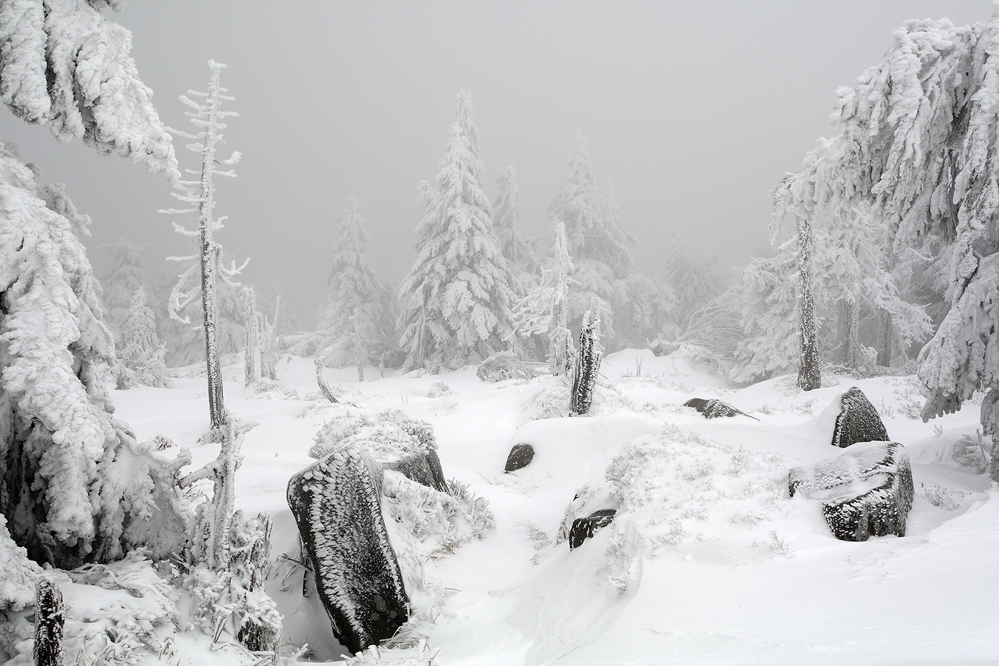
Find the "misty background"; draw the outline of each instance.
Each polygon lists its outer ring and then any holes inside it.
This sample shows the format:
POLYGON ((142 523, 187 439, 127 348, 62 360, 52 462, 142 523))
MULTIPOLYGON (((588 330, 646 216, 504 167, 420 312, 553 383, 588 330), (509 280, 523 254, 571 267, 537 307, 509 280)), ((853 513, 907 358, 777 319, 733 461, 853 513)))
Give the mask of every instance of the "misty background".
MULTIPOLYGON (((216 214, 230 217, 217 239, 235 259, 252 258, 241 279, 266 295, 278 291, 304 328, 314 328, 316 312, 326 299, 326 271, 334 240, 332 220, 350 194, 358 197, 372 240, 367 249, 381 277, 397 285, 415 259, 413 231, 425 211, 417 199, 417 183, 434 179, 458 91, 471 91, 488 196, 494 200, 500 168, 515 164, 526 232, 548 236, 547 205, 564 184, 577 130, 586 138, 599 187, 611 181, 627 229, 637 236, 636 271, 658 276, 673 234, 718 256, 720 266, 741 265, 768 245, 769 191, 787 171, 796 171, 817 138, 826 135, 837 90, 880 61, 893 30, 910 18, 948 18, 960 25, 989 19, 990 0, 860 0, 757 2, 380 2, 217 0, 129 0, 123 12, 108 17, 133 31, 133 56, 165 124, 190 132, 178 95, 207 88, 209 58, 228 64, 221 81, 236 99, 221 155, 237 150, 243 154, 235 180, 217 179, 216 214)), ((0 136, 19 145, 22 159, 40 166, 43 182, 63 182, 78 209, 94 218, 87 250, 98 276, 106 272, 109 257, 98 246, 123 238, 146 247, 143 254, 146 277, 154 282, 179 268, 164 257, 191 253, 189 244, 157 210, 175 206, 169 183, 116 157, 101 157, 79 142, 60 147, 45 127, 29 126, 4 111, 0 136)), ((182 168, 198 168, 201 159, 175 139, 182 168)))

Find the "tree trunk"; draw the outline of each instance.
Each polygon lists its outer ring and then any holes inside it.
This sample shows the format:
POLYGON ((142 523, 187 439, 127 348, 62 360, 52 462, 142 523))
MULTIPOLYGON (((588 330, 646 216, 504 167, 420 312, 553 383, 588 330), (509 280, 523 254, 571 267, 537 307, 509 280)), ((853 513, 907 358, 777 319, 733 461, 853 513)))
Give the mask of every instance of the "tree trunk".
POLYGON ((39 580, 36 590, 36 601, 34 647, 33 652, 35 666, 63 666, 62 642, 65 618, 64 605, 61 590, 49 579, 44 577, 39 580))
POLYGON ((365 353, 359 326, 359 310, 355 307, 354 313, 352 317, 354 343, 357 361, 358 381, 363 383, 364 379, 363 369, 366 355, 365 353))
POLYGON ((259 360, 258 319, 255 296, 252 288, 246 288, 243 293, 244 299, 245 354, 244 381, 247 386, 259 378, 259 360))
POLYGON ((577 354, 570 399, 570 415, 582 415, 588 412, 592 402, 592 395, 602 356, 599 345, 598 321, 588 311, 584 317, 579 339, 579 348, 577 354))
POLYGON ((218 249, 212 238, 212 215, 214 190, 212 182, 215 160, 216 127, 218 123, 218 96, 220 68, 213 67, 209 90, 213 92, 208 101, 210 115, 205 130, 204 146, 199 199, 199 212, 200 252, 208 389, 211 428, 215 431, 225 426, 225 414, 222 376, 217 337, 215 285, 215 269, 218 249))
POLYGON ((890 313, 886 311, 882 311, 879 318, 878 339, 878 349, 876 362, 877 366, 890 367, 892 359, 893 347, 893 338, 894 334, 892 326, 892 322, 890 313))
POLYGON ((806 392, 820 387, 821 381, 816 340, 816 327, 814 319, 814 305, 811 281, 812 234, 810 224, 800 215, 797 219, 797 231, 799 247, 799 275, 800 287, 799 302, 801 325, 800 336, 801 344, 800 365, 797 386, 806 392))

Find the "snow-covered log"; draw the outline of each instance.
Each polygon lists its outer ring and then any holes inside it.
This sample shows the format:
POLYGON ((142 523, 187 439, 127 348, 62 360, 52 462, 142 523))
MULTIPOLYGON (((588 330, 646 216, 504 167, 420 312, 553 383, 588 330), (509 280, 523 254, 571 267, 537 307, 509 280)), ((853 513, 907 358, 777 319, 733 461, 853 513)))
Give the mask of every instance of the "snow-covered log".
POLYGON ((578 518, 574 520, 570 529, 568 539, 570 551, 582 545, 585 540, 593 536, 596 531, 611 524, 616 513, 616 509, 603 509, 594 512, 585 518, 578 518))
POLYGON ((355 445, 337 450, 294 476, 289 482, 287 498, 303 539, 315 575, 317 590, 330 617, 335 636, 353 653, 392 636, 408 618, 408 599, 396 555, 389 541, 381 511, 382 469, 361 446, 355 445))
POLYGON ((788 486, 791 497, 797 494, 822 502, 824 518, 837 539, 848 541, 865 541, 871 536, 895 535, 904 536, 907 516, 912 504, 914 489, 909 458, 903 446, 894 442, 864 442, 855 444, 837 457, 814 465, 794 468, 789 473, 788 486))
POLYGON ((62 642, 65 619, 65 608, 62 594, 58 587, 47 577, 43 577, 38 581, 35 608, 35 630, 33 656, 35 666, 63 666, 64 662, 63 657, 62 642))
POLYGON ((693 398, 684 403, 684 406, 693 408, 700 413, 707 419, 726 417, 732 417, 741 415, 756 419, 731 405, 716 399, 693 398))
POLYGON ((886 441, 890 439, 886 429, 876 409, 858 387, 852 387, 837 398, 841 410, 837 416, 831 444, 836 447, 845 448, 857 442, 886 441))

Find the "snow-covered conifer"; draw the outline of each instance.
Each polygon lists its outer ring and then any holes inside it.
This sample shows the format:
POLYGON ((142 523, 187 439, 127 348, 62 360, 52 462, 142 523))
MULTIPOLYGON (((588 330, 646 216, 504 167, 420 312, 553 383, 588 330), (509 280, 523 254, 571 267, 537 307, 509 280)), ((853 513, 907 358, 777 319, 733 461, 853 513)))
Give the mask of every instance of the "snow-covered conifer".
POLYGON ((176 185, 179 192, 173 194, 177 199, 194 207, 179 210, 174 209, 163 212, 181 214, 198 212, 198 229, 190 230, 175 223, 175 230, 186 237, 198 237, 198 255, 169 258, 177 261, 190 262, 190 266, 181 275, 171 294, 169 308, 170 316, 188 324, 191 318, 181 316, 180 312, 200 295, 206 348, 209 407, 212 429, 219 431, 225 426, 225 414, 217 323, 216 284, 220 281, 236 287, 232 279, 239 271, 234 262, 228 266, 221 263, 221 247, 213 239, 214 232, 222 228, 225 217, 214 218, 214 176, 236 177, 234 171, 218 171, 217 165, 230 166, 239 160, 240 154, 235 152, 226 160, 216 160, 216 144, 222 141, 221 130, 226 129, 225 118, 238 115, 234 112, 220 110, 220 104, 234 100, 218 82, 224 64, 209 61, 211 76, 207 93, 189 91, 190 96, 204 101, 195 101, 187 96, 180 96, 181 101, 193 110, 185 113, 200 131, 196 134, 176 133, 194 142, 186 146, 203 157, 200 171, 185 170, 192 175, 201 175, 199 180, 179 180, 176 185), (195 276, 200 272, 200 284, 195 282, 195 276))
POLYGON ((665 259, 665 281, 672 291, 676 301, 671 318, 680 335, 687 331, 695 313, 724 290, 724 280, 715 266, 716 258, 689 248, 679 236, 673 235, 665 259))
POLYGON ((445 151, 436 179, 436 189, 424 180, 421 189, 427 212, 417 228, 417 259, 401 286, 402 312, 400 323, 402 333, 400 344, 407 353, 406 368, 423 367, 434 372, 480 361, 503 347, 511 330, 509 268, 493 229, 491 207, 481 185, 482 169, 477 156, 479 146, 477 130, 471 118, 472 108, 470 94, 462 92, 449 128, 445 151))
MULTIPOLYGON (((516 170, 512 164, 502 170, 498 183, 498 193, 493 207, 494 215, 494 229, 505 257, 512 267, 526 273, 536 273, 539 268, 539 262, 534 250, 532 242, 521 229, 523 221, 520 211, 520 192, 516 180, 516 170)), ((519 291, 517 296, 524 296, 519 291)))
POLYGON ((550 255, 542 269, 542 278, 515 304, 514 317, 516 335, 526 338, 538 335, 546 336, 548 345, 548 359, 552 376, 570 377, 574 355, 571 332, 568 327, 568 302, 573 264, 568 248, 564 222, 552 216, 553 240, 550 255))
POLYGON ((377 277, 374 267, 365 250, 369 237, 360 214, 360 205, 355 197, 348 197, 345 208, 338 213, 335 223, 337 238, 328 273, 329 295, 327 304, 321 315, 321 324, 330 343, 324 354, 333 365, 339 367, 356 363, 361 374, 371 352, 380 350, 384 345, 382 340, 386 333, 379 327, 383 322, 381 293, 383 288, 377 277))
POLYGON ((116 347, 120 349, 122 345, 122 325, 130 309, 135 292, 146 287, 142 266, 141 248, 122 238, 116 243, 104 245, 100 248, 111 255, 111 269, 101 280, 102 292, 101 296, 105 309, 106 321, 114 335, 116 347))
POLYGON ((135 383, 148 386, 167 387, 170 383, 164 360, 165 347, 159 343, 154 312, 148 307, 144 288, 140 287, 133 295, 129 310, 124 318, 121 331, 122 341, 118 354, 118 359, 135 383))
POLYGON ((923 414, 928 417, 956 408, 976 388, 999 388, 997 329, 957 323, 980 322, 993 316, 987 297, 993 276, 992 259, 999 247, 999 194, 999 147, 995 120, 999 109, 999 6, 988 23, 957 27, 945 19, 910 21, 894 32, 883 62, 864 73, 853 86, 839 89, 840 100, 833 121, 833 138, 821 141, 805 160, 804 169, 790 180, 783 207, 810 220, 824 215, 844 217, 865 203, 887 231, 894 255, 934 237, 947 247, 950 261, 947 296, 952 310, 920 356, 920 378, 932 395, 923 414))
POLYGON ((173 146, 151 102, 152 92, 139 78, 134 60, 130 57, 131 33, 123 27, 105 19, 100 10, 100 4, 107 4, 118 10, 120 2, 100 3, 84 0, 9 0, 0 4, 0 98, 15 115, 31 123, 50 123, 53 134, 64 142, 78 137, 104 154, 115 153, 146 165, 150 171, 166 173, 172 180, 179 177, 173 146))

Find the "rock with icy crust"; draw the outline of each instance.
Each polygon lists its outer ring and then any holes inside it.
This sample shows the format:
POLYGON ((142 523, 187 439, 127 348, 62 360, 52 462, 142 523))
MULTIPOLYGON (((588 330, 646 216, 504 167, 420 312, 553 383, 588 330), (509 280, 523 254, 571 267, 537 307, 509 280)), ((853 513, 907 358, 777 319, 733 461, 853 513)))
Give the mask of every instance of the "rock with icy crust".
POLYGON ((593 536, 596 531, 611 524, 616 513, 616 509, 603 509, 594 512, 585 518, 579 518, 574 520, 570 530, 568 539, 570 551, 582 545, 585 540, 593 536))
POLYGON ((709 399, 693 398, 684 403, 685 406, 693 408, 708 419, 741 415, 758 420, 733 406, 716 399, 709 399))
POLYGON ((899 442, 858 442, 836 457, 811 466, 796 467, 789 472, 789 492, 792 497, 797 494, 822 502, 824 517, 836 538, 846 541, 865 541, 871 536, 897 535, 904 536, 907 516, 912 504, 914 490, 909 457, 903 446, 899 442))
POLYGON ((840 405, 840 412, 836 419, 832 440, 833 445, 841 448, 845 448, 859 442, 889 441, 890 437, 876 409, 861 390, 856 387, 852 387, 839 397, 840 405))
POLYGON ((353 654, 392 636, 408 617, 408 600, 396 555, 389 541, 381 511, 382 468, 361 446, 349 446, 328 455, 296 475, 289 482, 287 496, 315 574, 317 590, 330 617, 334 634, 353 654))
POLYGON ((530 464, 534 457, 535 453, 533 446, 525 443, 520 443, 512 447, 507 459, 505 466, 505 472, 508 473, 516 471, 525 467, 530 464))

